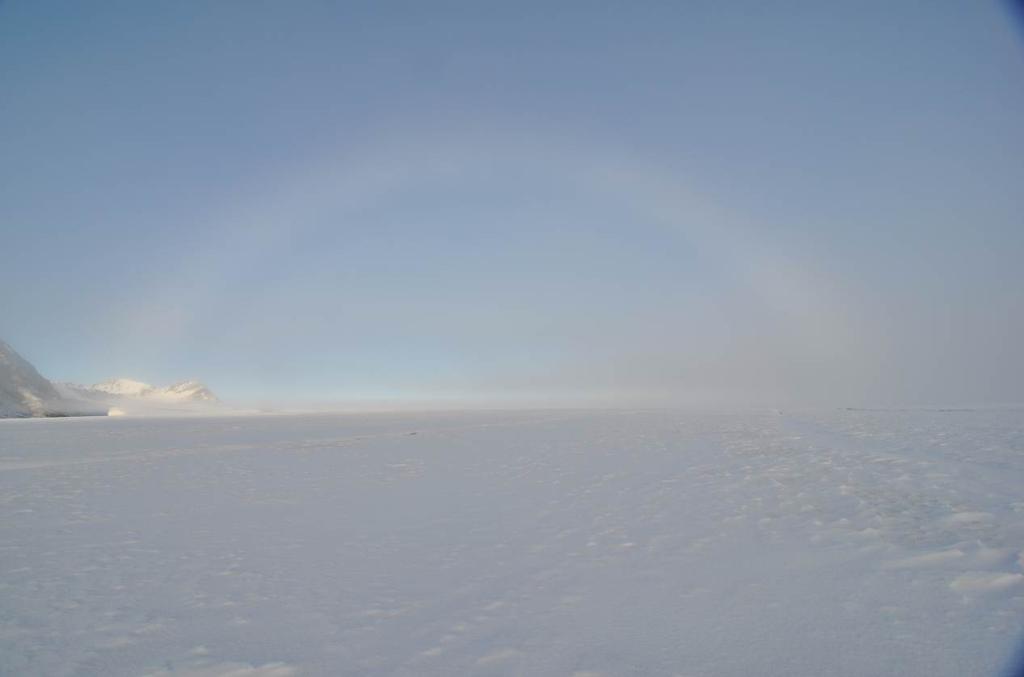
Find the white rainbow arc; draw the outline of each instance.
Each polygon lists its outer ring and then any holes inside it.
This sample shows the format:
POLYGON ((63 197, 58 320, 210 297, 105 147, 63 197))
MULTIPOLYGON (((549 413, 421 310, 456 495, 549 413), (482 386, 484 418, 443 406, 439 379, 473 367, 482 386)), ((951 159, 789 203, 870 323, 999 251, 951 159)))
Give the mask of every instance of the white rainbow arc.
POLYGON ((171 267, 163 285, 153 291, 150 307, 127 317, 124 336, 148 336, 171 343, 188 335, 190 325, 245 269, 269 258, 291 238, 322 227, 326 213, 344 223, 346 215, 373 209, 412 189, 430 185, 446 191, 458 190, 458 181, 483 171, 520 174, 592 196, 595 203, 613 205, 638 216, 631 227, 663 228, 747 288, 769 312, 783 314, 792 325, 792 336, 810 346, 827 346, 830 353, 846 351, 853 337, 850 303, 834 279, 791 252, 782 252, 766 240, 768 227, 747 215, 738 214, 684 189, 685 182, 671 172, 624 154, 590 147, 584 150, 551 138, 461 134, 434 136, 428 141, 405 142, 401 140, 329 160, 278 183, 276 189, 243 198, 206 217, 196 255, 171 267))

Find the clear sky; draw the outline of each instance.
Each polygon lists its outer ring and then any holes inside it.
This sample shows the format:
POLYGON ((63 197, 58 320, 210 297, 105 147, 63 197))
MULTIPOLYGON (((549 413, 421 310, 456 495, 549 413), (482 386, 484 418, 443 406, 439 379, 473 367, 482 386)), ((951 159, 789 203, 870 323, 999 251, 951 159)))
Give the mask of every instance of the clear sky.
POLYGON ((50 378, 86 382, 124 375, 159 384, 197 376, 225 398, 313 402, 374 398, 439 401, 873 405, 1022 402, 1024 390, 1024 39, 1009 5, 982 1, 862 2, 60 2, 0 1, 0 334, 50 378))

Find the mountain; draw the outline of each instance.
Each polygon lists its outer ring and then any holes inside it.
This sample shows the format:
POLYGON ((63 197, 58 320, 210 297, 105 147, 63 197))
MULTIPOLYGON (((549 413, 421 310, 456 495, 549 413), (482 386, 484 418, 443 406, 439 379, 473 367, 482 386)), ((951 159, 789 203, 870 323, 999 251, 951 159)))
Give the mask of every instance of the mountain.
POLYGON ((93 390, 113 395, 117 395, 134 396, 139 397, 148 395, 156 390, 152 385, 130 379, 121 379, 113 379, 96 384, 92 386, 80 386, 83 388, 90 388, 93 390))
POLYGON ((89 386, 66 383, 51 383, 9 345, 0 339, 0 418, 15 417, 66 416, 136 413, 152 415, 205 412, 220 400, 200 381, 187 380, 162 388, 131 379, 113 379, 89 386))
POLYGON ((48 380, 41 376, 35 368, 4 341, 0 340, 0 417, 12 417, 45 416, 53 413, 58 409, 61 397, 57 390, 48 380))
POLYGON ((163 388, 155 387, 149 384, 131 379, 121 378, 106 381, 90 386, 84 386, 72 384, 61 384, 66 388, 78 394, 93 399, 109 397, 174 402, 215 402, 219 401, 212 391, 201 382, 194 380, 182 381, 163 388))
POLYGON ((187 380, 172 385, 158 391, 159 396, 176 400, 199 401, 208 401, 215 402, 220 400, 201 382, 194 380, 187 380))

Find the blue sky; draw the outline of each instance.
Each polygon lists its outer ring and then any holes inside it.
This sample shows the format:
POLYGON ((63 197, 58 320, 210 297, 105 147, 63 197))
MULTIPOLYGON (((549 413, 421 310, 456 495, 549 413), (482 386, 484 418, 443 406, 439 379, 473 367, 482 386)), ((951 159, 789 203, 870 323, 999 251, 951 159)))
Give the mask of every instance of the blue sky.
POLYGON ((157 383, 198 376, 229 400, 351 401, 369 398, 487 402, 904 404, 1024 402, 1024 215, 1024 41, 1007 4, 981 2, 733 3, 710 2, 564 3, 74 3, 9 1, 0 6, 0 333, 51 378, 88 382, 126 375, 157 383))

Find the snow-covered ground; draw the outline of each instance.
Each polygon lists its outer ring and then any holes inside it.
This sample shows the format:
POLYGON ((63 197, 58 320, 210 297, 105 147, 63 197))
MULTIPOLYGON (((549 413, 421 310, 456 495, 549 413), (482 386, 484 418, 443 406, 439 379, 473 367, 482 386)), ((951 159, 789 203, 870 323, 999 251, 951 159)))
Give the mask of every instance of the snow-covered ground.
POLYGON ((454 675, 594 676, 599 675, 999 675, 1024 635, 1024 411, 809 412, 807 413, 550 412, 285 416, 179 419, 47 419, 0 421, 0 674, 137 676, 454 675))

